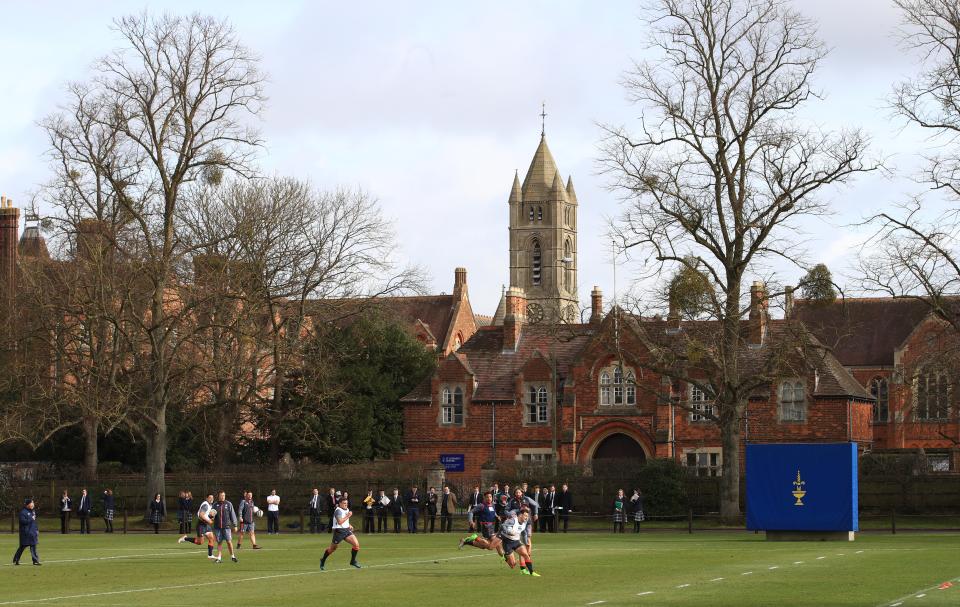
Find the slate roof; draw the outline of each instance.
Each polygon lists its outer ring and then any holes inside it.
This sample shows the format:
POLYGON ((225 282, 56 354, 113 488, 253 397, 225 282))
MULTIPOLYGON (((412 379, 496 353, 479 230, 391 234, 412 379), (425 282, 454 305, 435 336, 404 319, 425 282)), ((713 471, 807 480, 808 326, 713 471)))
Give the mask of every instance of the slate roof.
POLYGON ((454 308, 454 295, 428 295, 426 296, 395 296, 379 298, 360 298, 311 300, 306 303, 307 314, 327 322, 335 322, 348 323, 362 311, 373 309, 391 313, 406 326, 412 330, 418 321, 422 322, 436 339, 438 344, 442 344, 447 335, 454 308))
POLYGON ((894 362, 894 353, 914 329, 931 312, 927 302, 914 298, 843 298, 831 303, 803 300, 796 300, 791 318, 802 322, 823 344, 831 349, 838 360, 845 366, 892 366, 894 362))

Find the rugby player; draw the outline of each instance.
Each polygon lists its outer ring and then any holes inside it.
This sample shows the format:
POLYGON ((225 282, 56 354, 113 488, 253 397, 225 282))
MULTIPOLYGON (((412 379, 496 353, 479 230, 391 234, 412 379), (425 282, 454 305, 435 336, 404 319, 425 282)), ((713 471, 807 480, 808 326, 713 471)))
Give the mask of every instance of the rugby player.
POLYGON ((329 556, 336 551, 340 542, 345 541, 352 546, 350 565, 360 570, 361 566, 357 561, 357 555, 360 548, 357 537, 353 533, 353 529, 349 521, 352 513, 348 508, 348 497, 344 495, 339 498, 339 506, 334 510, 333 525, 333 535, 331 544, 325 551, 320 564, 320 571, 324 570, 326 561, 329 556))
POLYGON ((508 516, 501 524, 499 535, 505 560, 511 569, 516 568, 517 560, 513 553, 520 557, 521 573, 527 575, 540 577, 540 573, 534 572, 533 563, 526 545, 529 516, 529 511, 522 510, 515 515, 508 516))
POLYGON ((206 538, 208 547, 208 558, 213 559, 217 558, 213 554, 213 549, 215 542, 215 537, 212 529, 214 513, 211 517, 212 506, 211 504, 214 498, 213 494, 209 494, 201 504, 197 512, 198 522, 197 531, 198 535, 195 537, 182 536, 178 539, 178 543, 190 542, 201 546, 206 538))
POLYGON ((460 540, 458 548, 462 549, 464 545, 470 545, 482 549, 492 550, 497 548, 499 541, 495 533, 495 525, 498 520, 497 509, 493 502, 494 498, 491 492, 486 492, 482 503, 468 512, 468 521, 473 532, 460 540))

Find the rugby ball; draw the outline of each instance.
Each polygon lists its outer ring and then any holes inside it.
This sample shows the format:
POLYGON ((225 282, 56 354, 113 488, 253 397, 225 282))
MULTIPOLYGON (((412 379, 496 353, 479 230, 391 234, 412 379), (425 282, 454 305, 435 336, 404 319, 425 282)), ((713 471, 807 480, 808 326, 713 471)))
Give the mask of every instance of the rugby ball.
POLYGON ((254 512, 256 516, 261 517, 262 517, 264 513, 263 510, 256 507, 254 507, 254 512))
POLYGON ((209 519, 213 520, 217 516, 217 512, 215 509, 211 509, 207 511, 207 515, 209 519))

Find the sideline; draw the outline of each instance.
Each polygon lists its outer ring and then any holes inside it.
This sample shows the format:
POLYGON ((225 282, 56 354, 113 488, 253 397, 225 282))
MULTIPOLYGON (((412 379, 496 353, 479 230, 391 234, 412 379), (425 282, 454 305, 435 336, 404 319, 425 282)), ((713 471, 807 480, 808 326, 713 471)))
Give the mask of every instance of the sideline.
POLYGON ((906 601, 912 598, 917 597, 917 595, 936 590, 945 582, 957 583, 960 582, 960 576, 952 579, 942 581, 928 587, 914 591, 908 594, 892 600, 885 601, 877 605, 877 607, 890 607, 902 605, 906 601))
MULTIPOLYGON (((136 554, 132 555, 120 555, 101 557, 79 558, 55 560, 42 560, 42 565, 61 563, 83 562, 134 558, 149 557, 177 556, 182 555, 194 555, 203 551, 197 550, 184 550, 176 551, 175 549, 162 553, 136 554)), ((13 563, 2 563, 0 566, 9 567, 14 567, 13 563)))

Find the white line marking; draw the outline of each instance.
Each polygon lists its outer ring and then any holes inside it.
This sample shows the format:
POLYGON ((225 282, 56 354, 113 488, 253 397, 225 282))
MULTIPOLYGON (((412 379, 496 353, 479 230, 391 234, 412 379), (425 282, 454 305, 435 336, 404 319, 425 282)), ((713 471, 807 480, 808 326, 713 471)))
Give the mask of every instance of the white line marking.
POLYGON ((682 584, 675 587, 678 589, 680 589, 689 587, 691 585, 688 583, 684 584, 682 584))
POLYGON ((602 604, 606 602, 605 600, 599 600, 589 603, 586 604, 589 605, 595 605, 602 604))
MULTIPOLYGON (((894 607, 903 604, 904 600, 917 596, 919 596, 918 593, 926 593, 939 587, 944 582, 940 582, 933 585, 913 592, 893 600, 893 602, 886 602, 882 603, 877 607, 894 607)), ((946 581, 955 582, 960 582, 960 576, 946 581)), ((921 595, 925 597, 925 594, 921 595)))
MULTIPOLYGON (((345 567, 324 572, 316 570, 292 573, 277 574, 229 580, 223 580, 166 586, 111 591, 35 599, 29 599, 0 602, 0 605, 10 605, 47 602, 65 600, 117 595, 203 587, 210 586, 293 577, 299 577, 324 573, 328 574, 352 570, 352 568, 345 567)), ((469 559, 488 556, 484 554, 465 556, 379 564, 365 566, 366 569, 430 563, 437 561, 448 561, 469 559)))
POLYGON ((752 571, 748 571, 741 574, 742 575, 750 575, 754 572, 752 571))
POLYGON ((713 579, 709 581, 713 582, 716 582, 724 580, 726 578, 720 577, 716 578, 713 579))
POLYGON ((902 605, 904 603, 900 602, 892 603, 890 607, 898 607, 902 605))
POLYGON ((837 556, 845 556, 845 553, 838 553, 837 556))
POLYGON ((645 591, 637 594, 637 596, 645 596, 654 594, 654 592, 652 591, 645 591))
POLYGON ((815 560, 822 560, 826 558, 825 556, 820 556, 815 558, 817 559, 815 560))
MULTIPOLYGON (((146 557, 180 556, 185 555, 195 555, 200 553, 200 550, 182 550, 182 551, 159 553, 140 554, 130 555, 122 555, 103 557, 79 558, 55 560, 42 560, 43 565, 61 563, 83 562, 109 560, 126 559, 146 557)), ((13 566, 13 563, 2 563, 0 566, 13 566)))
POLYGON ((779 566, 772 566, 767 569, 769 570, 774 570, 779 568, 779 566))
POLYGON ((926 593, 916 594, 915 598, 922 598, 926 596, 926 593))
POLYGON ((804 561, 796 561, 792 564, 797 565, 804 564, 804 561))
POLYGON ((856 551, 856 554, 860 554, 864 552, 864 550, 860 550, 856 551))

